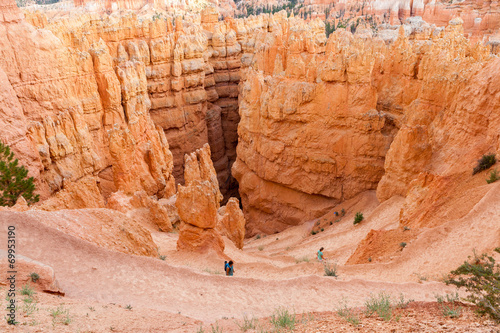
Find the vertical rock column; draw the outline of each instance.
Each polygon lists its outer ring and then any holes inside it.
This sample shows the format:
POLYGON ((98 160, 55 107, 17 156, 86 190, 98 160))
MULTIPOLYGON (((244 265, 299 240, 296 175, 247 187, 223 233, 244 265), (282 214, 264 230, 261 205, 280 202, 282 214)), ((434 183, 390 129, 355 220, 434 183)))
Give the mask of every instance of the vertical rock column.
POLYGON ((224 243, 219 233, 216 229, 218 218, 217 213, 222 196, 219 190, 216 173, 210 157, 211 153, 209 145, 205 144, 203 148, 199 149, 195 152, 185 156, 184 176, 185 180, 185 186, 179 185, 178 190, 176 204, 181 221, 179 237, 177 244, 177 250, 183 250, 201 252, 205 252, 213 250, 221 254, 224 250, 224 243))

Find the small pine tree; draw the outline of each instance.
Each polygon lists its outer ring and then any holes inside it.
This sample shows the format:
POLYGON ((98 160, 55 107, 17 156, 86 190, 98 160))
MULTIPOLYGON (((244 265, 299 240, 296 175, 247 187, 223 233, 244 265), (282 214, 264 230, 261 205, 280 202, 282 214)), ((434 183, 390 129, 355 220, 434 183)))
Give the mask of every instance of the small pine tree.
POLYGON ((363 222, 364 217, 362 213, 361 212, 357 212, 355 215, 354 221, 353 223, 354 225, 359 224, 362 220, 363 222))
POLYGON ((0 140, 0 206, 13 206, 21 195, 24 197, 28 204, 31 204, 39 201, 39 195, 34 195, 35 186, 33 182, 33 177, 27 178, 28 170, 23 166, 18 166, 18 160, 14 158, 14 153, 11 151, 9 146, 4 144, 0 140))

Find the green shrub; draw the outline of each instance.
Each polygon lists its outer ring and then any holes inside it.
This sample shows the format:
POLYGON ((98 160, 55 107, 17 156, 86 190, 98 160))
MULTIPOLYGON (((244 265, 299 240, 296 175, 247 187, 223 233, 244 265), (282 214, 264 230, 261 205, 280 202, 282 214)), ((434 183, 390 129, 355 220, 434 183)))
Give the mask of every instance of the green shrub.
POLYGON ((36 283, 40 278, 39 274, 38 274, 34 272, 29 275, 32 281, 32 282, 36 283))
POLYGON ((341 217, 345 216, 346 212, 344 208, 342 208, 341 211, 341 217))
POLYGON ((26 295, 24 296, 32 297, 35 293, 34 289, 27 284, 23 286, 21 290, 21 295, 26 295))
POLYGON ((251 329, 256 329, 256 325, 258 322, 258 320, 254 318, 250 319, 245 315, 244 315, 243 319, 243 323, 236 322, 242 332, 245 332, 251 329))
POLYGON ((4 144, 0 140, 0 206, 13 206, 17 201, 20 196, 24 197, 28 204, 31 204, 39 201, 39 195, 34 195, 35 187, 33 181, 33 177, 27 178, 28 170, 23 167, 25 166, 18 166, 18 160, 14 158, 14 153, 10 151, 10 147, 4 144))
POLYGON ((364 218, 364 217, 362 213, 361 212, 357 212, 355 215, 354 221, 353 223, 354 225, 358 224, 365 219, 364 218))
POLYGON ((406 242, 402 242, 401 241, 400 246, 402 249, 406 247, 407 243, 406 242))
POLYGON ((332 264, 326 263, 324 265, 324 270, 325 274, 323 275, 328 276, 338 277, 337 276, 337 264, 335 263, 332 264))
POLYGON ((263 247, 262 245, 258 247, 259 252, 260 251, 264 250, 264 245, 263 247))
POLYGON ((321 228, 320 231, 323 232, 324 230, 324 228, 321 228))
POLYGON ((396 305, 397 309, 398 308, 404 309, 408 307, 409 303, 410 303, 414 301, 415 300, 411 299, 406 300, 403 293, 401 293, 400 296, 398 303, 396 305))
POLYGON ((340 306, 337 310, 337 314, 348 322, 352 324, 353 326, 357 326, 361 323, 360 322, 359 316, 355 313, 353 309, 349 308, 347 304, 347 300, 343 297, 341 303, 340 301, 340 306))
POLYGON ((488 169, 496 163, 496 158, 495 154, 490 154, 486 155, 485 153, 478 161, 476 166, 473 170, 473 175, 474 175, 484 170, 488 169))
POLYGON ((318 233, 316 231, 312 230, 311 233, 311 235, 315 235, 318 233))
MULTIPOLYGON (((474 258, 469 257, 469 261, 466 261, 455 270, 450 273, 449 277, 445 282, 467 290, 468 296, 464 299, 477 305, 477 312, 482 315, 489 315, 491 319, 500 323, 500 267, 492 256, 485 254, 478 256, 474 253, 474 258)), ((500 253, 500 248, 496 248, 495 251, 500 253)))
POLYGON ((444 317, 457 318, 460 316, 461 312, 461 307, 459 306, 451 306, 443 305, 442 308, 442 314, 444 317))
POLYGON ((490 184, 500 179, 500 175, 498 175, 498 171, 495 169, 490 172, 489 179, 486 180, 487 183, 490 184))
POLYGON ((53 326, 58 322, 59 322, 65 325, 69 325, 70 324, 72 320, 69 314, 69 309, 64 309, 63 305, 58 306, 55 310, 50 310, 50 314, 53 318, 52 317, 52 322, 53 326))
POLYGON ((278 308, 272 316, 270 321, 273 325, 277 331, 281 328, 283 328, 293 330, 295 329, 295 315, 290 313, 287 309, 283 308, 278 308))
POLYGON ((390 302, 390 296, 384 292, 380 292, 378 296, 371 295, 369 299, 365 302, 366 310, 366 315, 370 317, 373 313, 377 313, 379 317, 387 321, 391 319, 392 315, 392 308, 390 302))

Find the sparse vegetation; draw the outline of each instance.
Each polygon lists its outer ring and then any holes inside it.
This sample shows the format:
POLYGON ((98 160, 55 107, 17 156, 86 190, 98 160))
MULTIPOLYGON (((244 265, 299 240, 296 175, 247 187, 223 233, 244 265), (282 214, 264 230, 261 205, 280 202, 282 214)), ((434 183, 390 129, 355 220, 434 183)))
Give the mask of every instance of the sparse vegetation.
POLYGON ((372 262, 372 257, 368 257, 368 262, 372 262))
POLYGON ((459 300, 459 296, 457 291, 455 294, 448 293, 443 296, 438 294, 435 294, 435 297, 438 303, 450 302, 451 303, 456 302, 459 300))
POLYGON ((20 196, 24 197, 27 203, 31 204, 39 201, 39 195, 34 195, 35 187, 33 177, 28 178, 28 170, 23 166, 19 166, 19 162, 18 159, 14 158, 14 154, 8 145, 6 145, 0 141, 0 206, 14 206, 20 196))
POLYGON ((413 275, 415 275, 418 279, 419 281, 417 282, 422 283, 422 281, 426 281, 430 278, 426 275, 423 275, 417 272, 414 272, 413 275))
POLYGON ((452 306, 450 307, 446 305, 443 305, 442 308, 442 313, 444 317, 457 318, 460 316, 461 312, 461 307, 459 306, 452 306))
POLYGON ((320 231, 323 232, 324 230, 324 228, 321 228, 320 231))
POLYGON ((436 299, 440 306, 443 317, 457 318, 460 316, 461 312, 461 307, 457 305, 453 304, 459 300, 459 296, 458 293, 452 294, 448 294, 448 293, 444 296, 435 294, 436 299))
POLYGON ((23 299, 23 311, 27 317, 31 315, 36 311, 38 311, 37 303, 36 303, 32 297, 27 297, 23 299))
MULTIPOLYGON (((455 270, 451 272, 449 278, 444 282, 454 285, 458 288, 465 288, 469 295, 465 299, 477 306, 477 312, 481 315, 489 315, 495 322, 500 323, 500 265, 498 265, 493 257, 484 253, 478 257, 475 252, 473 257, 471 257, 455 270)), ((500 254, 500 248, 496 248, 495 251, 500 254)))
POLYGON ((324 265, 324 270, 325 276, 330 276, 337 277, 337 268, 338 268, 336 263, 333 263, 331 264, 327 262, 325 262, 324 265))
POLYGON ((344 208, 342 208, 341 211, 341 217, 345 216, 346 212, 344 208))
POLYGON ((305 262, 309 262, 309 258, 306 256, 304 256, 300 258, 296 258, 295 261, 296 263, 305 262))
POLYGON ((366 310, 366 315, 370 317, 373 313, 377 313, 378 316, 386 321, 390 320, 392 317, 392 309, 390 301, 390 296, 384 292, 380 292, 377 296, 371 295, 369 299, 365 302, 366 310))
POLYGON ((354 326, 358 326, 360 323, 360 319, 353 309, 348 307, 348 303, 346 298, 344 297, 343 297, 339 305, 341 306, 337 309, 337 314, 348 322, 352 324, 354 326))
POLYGON ((257 240, 261 238, 261 235, 259 234, 257 234, 256 238, 257 240))
POLYGON ((260 251, 264 250, 264 245, 263 247, 262 245, 258 247, 259 252, 260 251))
POLYGON ((258 320, 252 317, 250 320, 246 315, 244 315, 243 320, 243 321, 240 325, 240 322, 236 321, 236 323, 242 332, 245 332, 251 329, 256 329, 256 325, 258 322, 258 320))
POLYGON ((400 297, 396 305, 397 308, 404 309, 408 307, 409 303, 413 302, 414 300, 412 299, 406 300, 403 293, 402 294, 401 292, 400 297))
POLYGON ((69 325, 70 324, 72 320, 70 317, 69 313, 69 309, 64 309, 63 305, 59 305, 55 310, 50 310, 50 314, 52 317, 52 322, 53 326, 58 322, 59 322, 65 325, 69 325))
POLYGON ((403 249, 406 247, 407 243, 406 242, 402 242, 399 244, 402 250, 403 249))
POLYGON ((22 287, 21 291, 21 295, 32 297, 35 293, 34 288, 33 288, 27 284, 26 284, 22 287))
POLYGON ((489 177, 486 181, 489 185, 490 184, 494 182, 495 182, 500 179, 500 175, 499 175, 497 170, 495 169, 490 172, 489 177))
POLYGON ((166 255, 159 255, 159 259, 164 261, 165 259, 166 261, 166 255))
POLYGON ((215 323, 215 327, 212 323, 211 326, 211 333, 223 333, 222 328, 219 327, 218 323, 215 323))
POLYGON ((495 154, 494 153, 492 154, 486 154, 481 157, 482 158, 478 160, 476 167, 474 167, 473 171, 473 175, 474 175, 484 170, 487 170, 497 162, 495 154))
POLYGON ((311 235, 315 235, 318 233, 314 230, 312 230, 311 233, 311 235))
POLYGON ((130 304, 126 305, 125 309, 126 308, 128 310, 132 310, 132 307, 130 304))
POLYGON ((403 231, 407 231, 411 230, 408 226, 404 226, 403 229, 403 231))
POLYGON ((277 331, 282 328, 293 330, 294 330, 295 326, 295 315, 290 313, 287 308, 279 308, 277 309, 276 309, 270 320, 271 323, 277 331))
POLYGON ((29 275, 31 279, 32 282, 36 283, 40 278, 39 274, 38 274, 34 272, 29 275))
POLYGON ((365 219, 364 218, 364 217, 362 213, 361 212, 357 212, 355 215, 354 221, 353 223, 354 225, 358 224, 365 219))

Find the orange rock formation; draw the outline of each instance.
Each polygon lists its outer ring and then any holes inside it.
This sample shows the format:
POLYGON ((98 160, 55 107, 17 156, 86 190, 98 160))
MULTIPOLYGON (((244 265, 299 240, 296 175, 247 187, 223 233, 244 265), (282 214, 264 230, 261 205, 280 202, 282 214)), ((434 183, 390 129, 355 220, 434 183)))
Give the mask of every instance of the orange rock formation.
POLYGON ((177 247, 180 250, 190 250, 205 251, 208 249, 212 249, 220 253, 224 251, 224 244, 220 235, 216 229, 217 223, 217 214, 222 196, 219 189, 215 171, 210 158, 210 147, 206 143, 203 148, 198 150, 194 153, 185 156, 185 176, 186 186, 179 185, 176 202, 176 206, 178 210, 181 221, 179 236, 177 247))
MULTIPOLYGON (((49 21, 41 14, 28 14, 28 21, 42 29, 37 29, 22 20, 21 12, 4 0, 0 50, 4 56, 0 62, 2 113, 9 116, 0 132, 34 176, 45 200, 39 207, 46 210, 111 207, 166 231, 179 217, 183 221, 179 248, 212 248, 221 253, 223 246, 219 233, 226 235, 240 248, 242 219, 233 200, 226 209, 234 217, 217 217, 222 192, 228 198, 234 191, 234 177, 238 180, 248 236, 259 232, 272 233, 320 216, 339 203, 367 190, 376 190, 380 202, 398 194, 407 198, 400 217, 403 224, 418 226, 437 224, 450 213, 439 199, 463 191, 470 181, 469 170, 482 153, 498 151, 494 93, 497 62, 485 45, 473 46, 463 34, 464 20, 454 18, 446 29, 436 28, 414 18, 398 30, 389 27, 376 33, 362 28, 353 35, 340 28, 326 40, 323 21, 315 20, 308 23, 283 13, 217 21, 217 11, 212 8, 183 22, 178 18, 141 16, 131 13, 121 16, 82 15, 73 20, 59 19, 49 21), (179 188, 173 208, 174 178, 187 185, 179 188), (200 150, 183 161, 184 155, 200 148, 208 142, 211 146, 200 150)), ((452 214, 459 218, 467 209, 452 214)))

